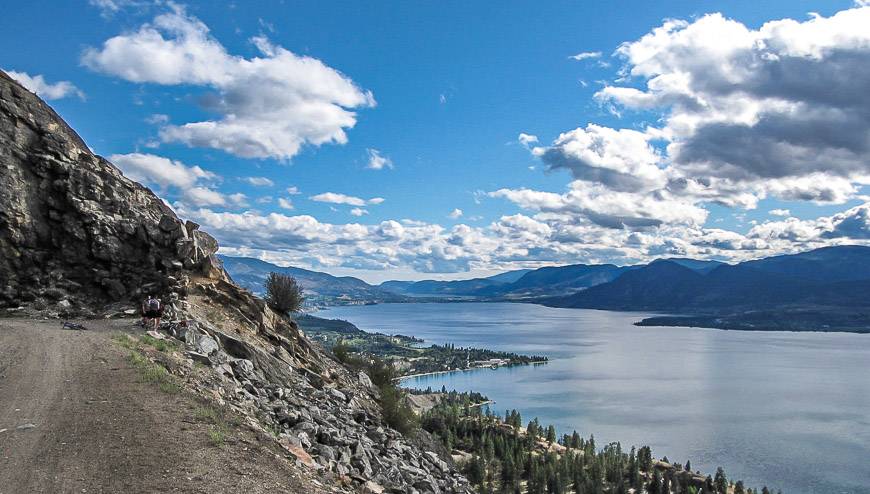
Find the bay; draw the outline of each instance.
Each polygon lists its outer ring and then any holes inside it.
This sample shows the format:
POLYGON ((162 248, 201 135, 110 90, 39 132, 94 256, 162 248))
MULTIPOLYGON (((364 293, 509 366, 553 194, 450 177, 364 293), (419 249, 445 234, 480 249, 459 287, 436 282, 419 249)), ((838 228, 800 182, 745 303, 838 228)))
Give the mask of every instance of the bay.
POLYGON ((519 409, 525 422, 536 416, 545 424, 554 424, 561 435, 575 429, 585 436, 594 434, 598 445, 620 440, 624 447, 651 445, 654 455, 682 463, 690 459, 694 468, 711 474, 721 465, 730 478, 743 479, 748 486, 782 489, 785 494, 870 493, 870 335, 828 333, 745 332, 690 328, 632 326, 646 314, 573 309, 559 309, 527 304, 493 303, 417 303, 337 307, 323 311, 318 316, 348 320, 364 330, 417 336, 429 343, 448 343, 547 356, 552 360, 544 365, 468 371, 414 378, 403 381, 405 387, 479 391, 497 402, 492 410, 519 409))

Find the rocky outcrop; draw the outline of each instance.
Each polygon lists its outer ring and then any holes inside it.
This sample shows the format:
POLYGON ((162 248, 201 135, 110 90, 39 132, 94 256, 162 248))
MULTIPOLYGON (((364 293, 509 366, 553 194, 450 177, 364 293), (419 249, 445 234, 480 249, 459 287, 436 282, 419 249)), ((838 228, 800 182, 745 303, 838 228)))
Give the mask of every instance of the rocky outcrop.
POLYGON ((147 291, 161 294, 166 304, 167 331, 184 344, 184 350, 150 357, 187 382, 189 390, 232 409, 246 418, 249 426, 276 440, 298 468, 310 469, 334 492, 444 493, 469 492, 466 479, 453 467, 449 454, 422 431, 409 438, 390 428, 383 419, 378 390, 365 374, 353 373, 308 340, 295 322, 273 312, 262 300, 232 283, 215 256, 219 244, 194 223, 181 221, 152 191, 124 177, 110 162, 90 152, 80 137, 41 100, 0 72, 0 307, 69 308, 99 309, 110 303, 122 302, 113 312, 135 314, 130 305, 147 291))
POLYGON ((295 323, 274 313, 259 299, 229 282, 217 280, 204 280, 191 285, 188 299, 175 304, 176 317, 185 322, 174 333, 184 344, 184 351, 177 355, 184 364, 168 366, 172 372, 184 376, 192 389, 247 418, 248 425, 274 438, 298 467, 318 472, 324 483, 350 492, 435 493, 470 492, 466 479, 454 468, 449 452, 423 430, 407 437, 389 427, 383 420, 378 400, 378 390, 364 373, 354 374, 309 341, 295 323), (194 367, 199 362, 201 372, 183 372, 194 367))
POLYGON ((202 273, 212 276, 224 276, 216 255, 217 242, 191 222, 183 222, 150 190, 124 177, 114 165, 91 152, 83 141, 49 106, 4 73, 0 73, 0 234, 0 306, 15 307, 22 305, 50 306, 66 299, 64 306, 87 307, 140 298, 147 291, 162 294, 183 289, 188 275, 202 273))

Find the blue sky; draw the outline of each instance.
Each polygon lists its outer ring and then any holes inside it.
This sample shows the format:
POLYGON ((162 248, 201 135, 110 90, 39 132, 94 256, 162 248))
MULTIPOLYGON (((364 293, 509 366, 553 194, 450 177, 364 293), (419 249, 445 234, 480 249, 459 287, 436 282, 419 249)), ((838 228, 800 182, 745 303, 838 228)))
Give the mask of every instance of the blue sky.
POLYGON ((838 243, 860 243, 870 237, 865 193, 870 173, 866 71, 826 80, 838 68, 870 61, 866 9, 848 1, 710 2, 418 2, 149 2, 142 0, 97 0, 7 6, 0 22, 0 66, 47 99, 97 153, 111 158, 129 177, 146 182, 182 215, 200 222, 217 236, 227 252, 380 281, 385 279, 462 278, 516 268, 582 262, 635 263, 665 255, 738 260, 838 243), (813 89, 806 78, 825 82, 813 89), (842 57, 858 57, 843 66, 842 57))

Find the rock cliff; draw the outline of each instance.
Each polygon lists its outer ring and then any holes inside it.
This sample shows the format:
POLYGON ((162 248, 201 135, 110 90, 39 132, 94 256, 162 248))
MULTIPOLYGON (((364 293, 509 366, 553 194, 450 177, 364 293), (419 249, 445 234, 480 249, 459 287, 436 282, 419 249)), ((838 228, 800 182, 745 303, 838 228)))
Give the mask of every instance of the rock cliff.
POLYGON ((37 311, 77 308, 103 312, 107 303, 119 308, 132 308, 145 291, 159 293, 165 299, 171 337, 180 343, 165 352, 152 352, 145 355, 184 383, 187 390, 244 416, 248 426, 281 445, 292 465, 320 479, 308 492, 359 492, 430 493, 469 492, 466 479, 454 468, 449 453, 422 431, 407 437, 387 426, 379 402, 379 392, 366 375, 353 373, 308 339, 296 323, 275 313, 260 299, 231 282, 216 257, 217 242, 192 222, 183 222, 150 190, 124 177, 115 166, 90 151, 80 137, 45 103, 0 71, 0 308, 30 307, 37 311))
POLYGON ((0 233, 0 306, 15 307, 22 305, 50 306, 63 301, 62 307, 96 308, 107 303, 139 299, 146 290, 163 294, 184 289, 184 278, 193 273, 208 273, 221 277, 222 271, 216 256, 217 242, 191 222, 183 222, 150 190, 128 179, 110 162, 92 153, 85 142, 47 105, 0 70, 0 233))

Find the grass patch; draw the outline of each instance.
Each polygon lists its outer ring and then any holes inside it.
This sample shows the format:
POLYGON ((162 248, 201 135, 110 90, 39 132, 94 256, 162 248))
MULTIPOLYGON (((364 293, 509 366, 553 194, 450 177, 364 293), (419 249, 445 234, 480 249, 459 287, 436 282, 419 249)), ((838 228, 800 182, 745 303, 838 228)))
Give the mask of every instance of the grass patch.
POLYGON ((208 436, 211 443, 214 446, 220 447, 225 443, 226 439, 226 429, 215 425, 211 427, 208 433, 208 436))
POLYGON ((181 389, 175 379, 165 368, 158 364, 152 362, 137 351, 133 350, 129 355, 128 360, 133 367, 138 371, 143 381, 149 383, 157 385, 161 391, 170 394, 178 393, 181 389))
POLYGON ((181 388, 174 380, 166 382, 161 382, 157 385, 161 391, 168 394, 178 394, 181 390, 181 388))
POLYGON ((268 424, 264 427, 276 438, 280 437, 281 429, 276 425, 272 424, 268 424))
POLYGON ((149 335, 145 334, 140 337, 141 341, 146 344, 152 347, 161 352, 174 351, 180 348, 179 347, 178 343, 168 340, 163 340, 155 338, 149 335))
POLYGON ((132 349, 136 348, 136 341, 128 335, 123 333, 118 333, 112 336, 112 340, 116 342, 120 346, 126 349, 132 349))
POLYGON ((204 405, 194 409, 194 416, 197 420, 212 424, 207 434, 210 442, 214 446, 222 446, 226 441, 230 431, 229 426, 238 424, 225 410, 209 405, 204 405))
POLYGON ((223 412, 211 406, 200 406, 194 412, 194 417, 198 420, 205 421, 214 424, 224 423, 224 416, 223 412))

